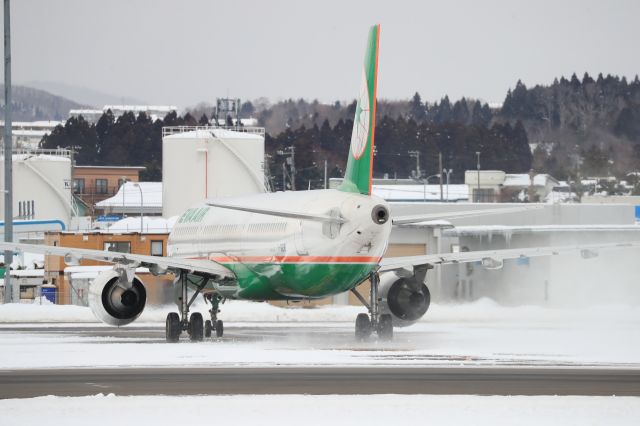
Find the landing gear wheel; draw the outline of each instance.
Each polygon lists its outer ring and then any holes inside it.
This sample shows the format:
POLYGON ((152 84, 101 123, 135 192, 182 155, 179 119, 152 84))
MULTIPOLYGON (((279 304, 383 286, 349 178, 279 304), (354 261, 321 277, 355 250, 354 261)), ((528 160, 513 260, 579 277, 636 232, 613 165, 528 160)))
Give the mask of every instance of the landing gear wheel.
POLYGON ((367 314, 362 313, 358 314, 356 319, 355 336, 357 340, 363 340, 369 337, 372 331, 371 327, 371 323, 367 314))
POLYGON ((199 311, 191 314, 188 326, 189 330, 190 340, 193 341, 203 341, 203 318, 199 311))
POLYGON ((165 328, 166 342, 178 342, 181 331, 181 324, 180 319, 177 313, 172 312, 167 315, 165 328))
POLYGON ((393 336, 393 329, 392 318, 390 314, 382 314, 379 318, 377 329, 378 336, 381 340, 388 341, 392 340, 393 336))
POLYGON ((204 337, 209 338, 210 338, 212 333, 212 329, 213 329, 211 320, 206 320, 204 326, 204 337))
POLYGON ((221 337, 222 337, 224 332, 224 328, 223 321, 221 320, 217 320, 215 323, 215 327, 216 337, 220 338, 221 337))

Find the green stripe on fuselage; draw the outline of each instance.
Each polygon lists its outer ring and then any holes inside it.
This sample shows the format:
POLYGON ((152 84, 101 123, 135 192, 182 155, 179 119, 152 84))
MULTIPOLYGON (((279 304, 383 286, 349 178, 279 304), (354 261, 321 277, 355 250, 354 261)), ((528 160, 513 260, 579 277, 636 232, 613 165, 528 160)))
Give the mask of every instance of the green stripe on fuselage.
POLYGON ((284 300, 301 297, 321 298, 348 291, 367 278, 369 274, 377 265, 373 263, 229 263, 223 265, 233 271, 237 278, 239 289, 238 298, 250 300, 284 300))

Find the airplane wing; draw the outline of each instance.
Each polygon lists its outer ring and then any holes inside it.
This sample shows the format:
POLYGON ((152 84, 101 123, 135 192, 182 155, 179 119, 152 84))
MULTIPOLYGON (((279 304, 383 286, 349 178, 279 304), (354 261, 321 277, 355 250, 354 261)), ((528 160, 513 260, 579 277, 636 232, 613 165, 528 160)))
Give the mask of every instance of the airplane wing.
POLYGON ((215 280, 236 278, 232 271, 220 264, 210 260, 177 258, 124 253, 102 250, 97 250, 41 245, 14 243, 0 242, 0 250, 11 250, 15 252, 22 252, 61 256, 69 263, 83 259, 89 259, 135 267, 140 266, 149 267, 152 271, 181 270, 193 273, 201 273, 209 275, 215 280))
POLYGON ((533 210, 539 210, 545 207, 541 205, 533 205, 529 206, 522 206, 506 208, 500 208, 477 210, 471 210, 456 212, 442 212, 416 215, 396 216, 392 216, 392 221, 393 225, 400 225, 439 220, 444 220, 458 218, 463 218, 483 216, 489 215, 510 213, 514 213, 533 210))
POLYGON ((585 258, 596 257, 599 250, 606 250, 630 248, 640 248, 640 242, 624 242, 620 243, 586 244, 582 245, 558 246, 524 248, 512 249, 477 251, 411 256, 403 257, 385 258, 381 260, 379 272, 409 268, 417 266, 474 262, 479 261, 489 268, 502 260, 533 257, 550 256, 573 253, 578 253, 585 258))

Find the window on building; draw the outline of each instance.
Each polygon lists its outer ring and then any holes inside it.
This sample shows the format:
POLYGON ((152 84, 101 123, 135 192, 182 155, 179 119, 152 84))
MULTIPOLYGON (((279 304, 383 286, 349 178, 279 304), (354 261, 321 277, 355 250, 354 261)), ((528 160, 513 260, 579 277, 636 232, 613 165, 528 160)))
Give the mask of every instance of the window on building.
POLYGON ((79 194, 84 194, 85 192, 85 179, 83 178, 78 178, 73 180, 73 187, 74 193, 79 194))
POLYGON ((106 194, 108 191, 107 179, 97 179, 95 180, 96 192, 98 194, 106 194))
POLYGON ((108 251, 126 253, 131 253, 131 243, 129 242, 105 242, 104 245, 104 250, 108 251))
POLYGON ((151 242, 151 255, 154 256, 163 256, 163 241, 159 240, 154 240, 152 241, 151 242))
POLYGON ((495 194, 493 188, 473 188, 473 202, 495 202, 495 194))

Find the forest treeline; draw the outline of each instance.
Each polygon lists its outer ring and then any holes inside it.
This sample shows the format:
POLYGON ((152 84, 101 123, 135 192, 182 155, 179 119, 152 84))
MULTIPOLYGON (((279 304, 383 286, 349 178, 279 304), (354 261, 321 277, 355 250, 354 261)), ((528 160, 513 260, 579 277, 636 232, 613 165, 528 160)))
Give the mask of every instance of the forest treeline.
MULTIPOLYGON (((615 76, 593 78, 586 73, 580 80, 576 75, 554 81, 551 85, 528 88, 520 81, 507 93, 501 108, 493 108, 479 101, 464 98, 452 102, 447 96, 435 103, 423 102, 418 92, 408 101, 379 101, 377 114, 375 176, 424 178, 438 173, 438 155, 442 154, 443 166, 454 170, 451 182, 462 182, 465 169, 476 169, 476 152, 481 152, 481 169, 497 169, 515 173, 526 173, 532 169, 563 179, 585 176, 625 175, 640 170, 640 83, 637 77, 631 82, 615 76), (415 176, 416 160, 408 151, 419 151, 421 176, 415 176)), ((268 169, 275 189, 282 189, 282 164, 286 159, 277 152, 293 145, 296 151, 296 188, 322 187, 325 159, 331 177, 341 177, 345 166, 351 134, 355 102, 324 104, 317 101, 287 100, 272 104, 263 99, 242 104, 241 117, 255 117, 266 130, 266 148, 268 169)), ((142 165, 148 167, 141 178, 148 180, 161 180, 162 149, 161 130, 163 126, 206 124, 211 118, 212 108, 203 104, 189 110, 182 117, 172 113, 154 122, 143 114, 128 113, 116 118, 108 110, 94 126, 81 117, 71 118, 42 140, 41 147, 76 147, 78 164, 142 165)))

